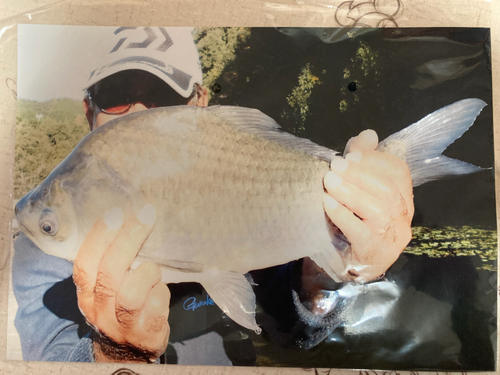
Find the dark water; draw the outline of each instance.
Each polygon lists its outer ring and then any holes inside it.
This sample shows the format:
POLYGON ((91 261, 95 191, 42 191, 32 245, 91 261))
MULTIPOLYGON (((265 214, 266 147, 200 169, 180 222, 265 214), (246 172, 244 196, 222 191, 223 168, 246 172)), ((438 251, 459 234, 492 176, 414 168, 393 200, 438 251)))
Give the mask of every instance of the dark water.
MULTIPOLYGON (((253 29, 248 41, 219 79, 220 92, 212 95, 211 104, 237 105, 257 108, 275 119, 283 129, 341 152, 348 139, 366 128, 375 128, 381 139, 417 121, 433 111, 465 98, 480 98, 488 104, 477 119, 474 126, 460 139, 450 146, 444 154, 484 167, 493 167, 493 142, 489 29, 380 29, 340 42, 328 44, 307 33, 292 37, 270 28, 253 29), (294 114, 286 99, 298 84, 298 77, 306 64, 321 83, 312 87, 307 117, 303 125, 294 114), (361 46, 367 46, 374 56, 372 67, 363 68, 361 59, 356 57, 361 46), (348 84, 357 81, 357 91, 349 91, 348 84), (341 112, 340 105, 343 100, 349 104, 347 110, 341 112), (350 78, 344 78, 345 68, 350 71, 350 78)), ((490 171, 458 179, 429 183, 415 190, 416 213, 414 223, 425 226, 448 225, 479 225, 495 229, 494 173, 490 171)))
MULTIPOLYGON (((366 128, 374 128, 382 139, 440 108, 465 98, 480 98, 488 104, 469 131, 464 136, 449 147, 445 154, 486 168, 493 167, 492 91, 491 86, 490 34, 488 29, 387 29, 375 30, 335 43, 324 43, 309 32, 293 31, 287 35, 275 29, 252 29, 251 37, 242 46, 235 61, 228 66, 218 81, 218 93, 213 93, 211 104, 237 105, 258 108, 281 124, 283 129, 341 152, 348 139, 366 128), (308 107, 305 115, 288 103, 295 88, 308 107), (304 81, 298 84, 301 73, 304 81)), ((483 269, 481 256, 448 256, 433 258, 424 255, 404 254, 388 272, 388 279, 396 285, 401 294, 390 310, 385 310, 375 293, 365 293, 351 317, 353 324, 337 329, 321 344, 305 353, 281 348, 265 335, 255 338, 259 364, 265 365, 399 369, 493 370, 495 365, 496 319, 496 272, 483 269), (366 311, 372 311, 371 319, 366 319, 366 311)), ((451 180, 429 183, 414 190, 416 211, 413 224, 434 229, 446 226, 496 229, 493 169, 476 174, 451 180)))

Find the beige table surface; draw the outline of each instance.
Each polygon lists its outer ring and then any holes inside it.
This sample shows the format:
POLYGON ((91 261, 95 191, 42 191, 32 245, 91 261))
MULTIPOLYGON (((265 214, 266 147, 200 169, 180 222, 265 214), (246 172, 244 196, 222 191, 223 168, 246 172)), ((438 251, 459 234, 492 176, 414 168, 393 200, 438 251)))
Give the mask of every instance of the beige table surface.
MULTIPOLYGON (((28 362, 6 360, 7 349, 12 354, 19 350, 16 341, 15 332, 7 329, 8 308, 15 312, 15 302, 9 304, 10 270, 12 202, 16 92, 17 37, 16 32, 17 23, 63 24, 70 25, 118 25, 219 26, 284 26, 339 27, 335 15, 337 8, 375 2, 375 0, 160 0, 149 1, 131 0, 116 1, 68 0, 57 1, 41 0, 0 0, 0 212, 0 374, 110 374, 121 368, 126 367, 140 374, 298 374, 346 374, 355 372, 346 370, 270 368, 235 368, 192 366, 168 366, 58 363, 28 362), (7 348, 7 334, 12 338, 7 348)), ((495 152, 498 159, 500 124, 498 120, 500 113, 499 91, 500 83, 500 0, 377 0, 377 4, 387 13, 398 11, 394 18, 398 27, 492 27, 493 99, 495 126, 495 152)), ((362 374, 377 374, 373 370, 362 374)), ((500 173, 495 169, 497 180, 500 173)))

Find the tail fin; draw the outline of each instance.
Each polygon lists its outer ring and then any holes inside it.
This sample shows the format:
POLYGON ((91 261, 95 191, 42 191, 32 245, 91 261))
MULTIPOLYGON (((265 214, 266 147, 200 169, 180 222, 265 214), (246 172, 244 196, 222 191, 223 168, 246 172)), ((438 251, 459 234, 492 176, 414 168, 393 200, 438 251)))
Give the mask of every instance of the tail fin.
POLYGON ((409 167, 414 187, 430 181, 436 180, 451 176, 478 172, 484 169, 462 161, 443 156, 442 152, 452 143, 467 131, 486 104, 483 100, 475 99, 465 99, 440 109, 428 115, 416 123, 388 137, 379 144, 378 150, 390 153, 405 160, 409 167))

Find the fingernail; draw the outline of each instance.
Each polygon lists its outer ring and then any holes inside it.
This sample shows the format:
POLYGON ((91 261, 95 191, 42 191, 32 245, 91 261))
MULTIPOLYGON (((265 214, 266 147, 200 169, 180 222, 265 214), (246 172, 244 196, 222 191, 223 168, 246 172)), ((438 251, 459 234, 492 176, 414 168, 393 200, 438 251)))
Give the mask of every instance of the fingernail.
POLYGON ((342 184, 343 180, 342 178, 335 173, 333 172, 328 172, 325 177, 325 187, 330 188, 334 188, 342 184))
POLYGON ((120 208, 116 207, 114 207, 110 209, 104 214, 104 221, 110 230, 116 230, 122 227, 124 220, 124 216, 123 212, 120 208))
POLYGON ((137 268, 142 262, 136 259, 135 261, 134 259, 134 261, 130 267, 130 270, 133 270, 137 268))
POLYGON ((331 163, 330 168, 331 166, 331 169, 338 172, 342 172, 346 170, 348 166, 348 161, 344 159, 334 159, 331 163))
POLYGON ((359 272, 354 268, 350 268, 347 272, 350 276, 354 277, 354 278, 359 276, 359 272))
POLYGON ((323 202, 325 206, 329 206, 327 207, 332 210, 336 209, 339 203, 336 200, 326 193, 325 193, 323 197, 323 202))
POLYGON ((156 209, 153 205, 148 203, 141 210, 137 216, 137 218, 141 223, 153 226, 156 220, 156 209))
POLYGON ((362 153, 360 152, 354 152, 346 155, 345 157, 347 160, 356 162, 360 162, 362 158, 362 153))

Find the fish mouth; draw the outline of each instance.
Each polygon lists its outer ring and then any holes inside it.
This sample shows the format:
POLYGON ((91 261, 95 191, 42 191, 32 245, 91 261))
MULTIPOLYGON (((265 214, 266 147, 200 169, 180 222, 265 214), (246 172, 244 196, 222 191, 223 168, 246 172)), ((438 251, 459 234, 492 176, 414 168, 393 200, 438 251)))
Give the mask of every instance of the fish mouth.
POLYGON ((21 203, 21 199, 15 206, 15 218, 19 227, 19 229, 15 234, 14 232, 14 237, 16 237, 21 231, 26 234, 29 238, 33 238, 35 237, 33 232, 23 224, 23 220, 22 216, 26 216, 23 214, 25 209, 19 208, 19 203, 21 203))

